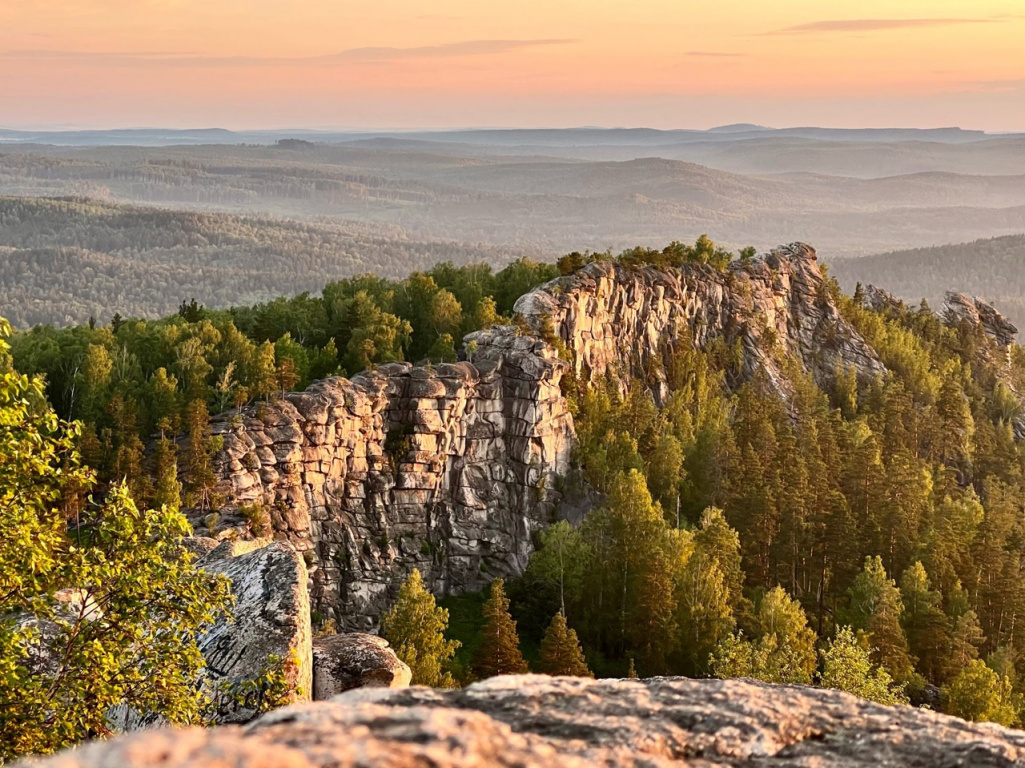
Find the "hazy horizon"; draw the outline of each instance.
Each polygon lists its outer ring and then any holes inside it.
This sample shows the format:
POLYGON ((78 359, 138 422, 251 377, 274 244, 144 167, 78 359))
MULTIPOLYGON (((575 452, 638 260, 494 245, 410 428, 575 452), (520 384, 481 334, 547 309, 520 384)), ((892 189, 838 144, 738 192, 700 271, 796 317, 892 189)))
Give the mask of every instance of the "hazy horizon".
POLYGON ((8 127, 100 129, 141 124, 176 129, 200 125, 253 130, 338 126, 361 130, 515 127, 634 126, 699 129, 736 123, 864 128, 959 126, 996 132, 1025 131, 1025 60, 1020 54, 1025 18, 1018 0, 897 0, 781 1, 769 4, 738 0, 599 2, 525 0, 509 10, 457 0, 438 0, 427 14, 408 0, 387 0, 357 9, 324 0, 301 0, 287 4, 233 0, 41 0, 35 3, 0 6, 0 88, 5 95, 1 122, 8 127))

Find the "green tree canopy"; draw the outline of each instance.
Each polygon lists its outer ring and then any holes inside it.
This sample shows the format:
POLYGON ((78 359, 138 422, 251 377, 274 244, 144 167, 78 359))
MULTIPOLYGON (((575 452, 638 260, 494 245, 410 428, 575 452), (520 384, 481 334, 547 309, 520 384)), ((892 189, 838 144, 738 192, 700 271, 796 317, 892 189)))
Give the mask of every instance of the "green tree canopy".
POLYGON ((834 638, 830 640, 822 651, 822 671, 819 682, 823 687, 841 690, 886 705, 907 704, 908 700, 903 691, 903 687, 895 685, 886 670, 871 661, 870 651, 859 639, 849 627, 841 627, 834 638))
MULTIPOLYGON (((20 754, 53 752, 85 738, 109 734, 108 714, 118 705, 161 716, 176 724, 201 721, 206 698, 196 683, 204 664, 195 641, 203 628, 229 607, 228 582, 195 569, 193 557, 179 545, 190 529, 175 507, 141 511, 123 485, 116 485, 102 501, 84 501, 96 483, 93 473, 82 467, 76 447, 79 426, 60 421, 44 400, 42 381, 7 371, 0 381, 0 558, 0 761, 20 754)), ((6 354, 7 324, 0 319, 0 358, 6 354)))
POLYGON ((446 667, 451 661, 461 643, 445 638, 449 617, 448 611, 437 606, 434 596, 426 589, 420 571, 415 568, 400 588, 397 601, 382 618, 382 634, 389 642, 400 659, 409 666, 412 672, 412 684, 446 688, 455 687, 455 682, 446 667))
POLYGON ((1016 725, 1020 720, 1021 701, 1020 696, 1014 693, 1011 680, 1007 677, 1001 677, 981 660, 976 659, 969 662, 948 685, 943 688, 946 712, 967 720, 993 722, 1008 726, 1016 725))

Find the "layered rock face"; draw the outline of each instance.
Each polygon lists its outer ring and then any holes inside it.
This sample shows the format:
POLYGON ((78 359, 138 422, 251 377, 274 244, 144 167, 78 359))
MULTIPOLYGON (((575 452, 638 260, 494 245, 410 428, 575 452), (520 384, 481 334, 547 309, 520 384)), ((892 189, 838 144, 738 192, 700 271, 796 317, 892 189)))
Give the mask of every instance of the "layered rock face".
POLYGON ((835 691, 797 687, 779 687, 739 680, 696 680, 665 678, 642 681, 521 676, 493 678, 460 691, 421 689, 351 691, 331 701, 292 706, 269 714, 244 728, 150 732, 91 745, 42 761, 44 768, 198 768, 288 766, 294 768, 410 768, 429 765, 438 768, 565 766, 569 768, 769 767, 926 768, 1025 766, 1025 732, 962 720, 908 707, 888 708, 835 691))
POLYGON ((280 402, 262 404, 238 415, 221 417, 213 429, 225 438, 219 461, 228 514, 251 503, 268 509, 276 535, 292 541, 311 565, 313 606, 322 619, 333 618, 341 628, 372 629, 406 575, 416 566, 437 594, 479 589, 495 577, 522 572, 530 553, 532 532, 554 520, 554 480, 569 469, 572 423, 558 384, 567 366, 545 342, 501 329, 477 333, 473 362, 422 367, 391 363, 347 380, 338 378, 317 382, 304 392, 287 394, 280 402))
POLYGON ((949 324, 965 323, 977 327, 999 347, 1008 347, 1014 343, 1018 329, 991 305, 977 298, 954 292, 949 292, 945 295, 944 318, 949 324))
MULTIPOLYGON (((230 542, 226 542, 198 561, 204 571, 225 575, 230 579, 234 603, 231 620, 221 620, 199 639, 198 644, 206 663, 206 670, 213 683, 238 684, 258 678, 267 666, 269 657, 274 656, 285 662, 296 661, 286 666, 288 687, 305 700, 311 699, 313 684, 312 637, 306 566, 290 544, 283 542, 255 542, 258 546, 250 551, 237 551, 230 542)), ((216 720, 223 723, 248 722, 255 714, 252 702, 234 701, 229 691, 218 703, 216 720)))
POLYGON ((625 390, 631 377, 643 376, 661 401, 667 394, 662 365, 670 351, 686 343, 704 348, 719 339, 742 350, 741 380, 763 370, 784 397, 789 389, 781 361, 797 359, 822 382, 840 368, 853 368, 865 379, 884 371, 882 363, 834 307, 812 247, 797 243, 722 271, 697 264, 674 270, 596 262, 523 295, 515 307, 533 333, 507 325, 473 333, 464 340, 465 362, 427 367, 391 363, 353 377, 316 382, 308 390, 217 419, 213 429, 225 438, 219 461, 227 522, 238 522, 247 503, 269 510, 275 534, 302 551, 311 567, 313 607, 319 617, 351 630, 371 630, 394 598, 401 580, 416 566, 437 595, 479 589, 494 578, 522 573, 530 553, 532 533, 553 521, 559 499, 558 480, 569 472, 574 429, 559 382, 572 365, 584 381, 613 375, 625 390), (563 361, 553 344, 564 347, 563 361))
POLYGON ((703 349, 720 339, 728 344, 741 343, 743 379, 763 370, 784 395, 788 387, 779 362, 786 356, 799 361, 822 383, 827 383, 838 368, 854 368, 862 379, 871 378, 885 370, 875 353, 840 314, 830 297, 813 247, 796 242, 748 262, 734 261, 725 272, 698 263, 681 268, 627 267, 608 261, 591 263, 573 275, 556 280, 521 297, 514 308, 540 333, 547 322, 573 355, 579 375, 591 381, 611 373, 625 389, 631 377, 656 377, 665 354, 684 342, 703 349))

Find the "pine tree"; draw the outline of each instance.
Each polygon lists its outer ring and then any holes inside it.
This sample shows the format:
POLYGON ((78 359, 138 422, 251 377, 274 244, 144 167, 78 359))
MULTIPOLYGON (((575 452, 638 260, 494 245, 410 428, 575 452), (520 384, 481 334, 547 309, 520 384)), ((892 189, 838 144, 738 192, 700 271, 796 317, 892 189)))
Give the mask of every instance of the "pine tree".
POLYGON ((560 612, 555 614, 543 638, 540 651, 540 672, 555 676, 594 677, 587 666, 576 632, 567 625, 565 616, 560 612))
POLYGON ((917 562, 905 571, 902 577, 900 588, 904 609, 902 624, 906 633, 909 649, 919 660, 919 671, 930 681, 938 684, 941 680, 950 641, 950 622, 941 609, 942 597, 938 591, 932 589, 927 573, 921 562, 917 562))
POLYGON ((449 614, 447 610, 436 606, 435 597, 425 588, 420 571, 415 568, 400 588, 397 601, 382 618, 382 636, 387 639, 400 659, 409 666, 412 672, 411 684, 445 688, 456 687, 451 673, 445 670, 460 645, 458 641, 445 639, 445 632, 448 626, 449 614))
POLYGON ((866 557, 864 568, 849 591, 851 604, 849 617, 853 628, 866 631, 871 645, 875 650, 873 660, 884 667, 898 683, 910 682, 914 674, 913 662, 909 654, 907 640, 900 622, 904 609, 900 592, 893 581, 888 577, 880 557, 866 557))
POLYGON ((176 446, 165 434, 161 434, 153 453, 153 475, 155 479, 151 501, 152 506, 158 509, 166 505, 169 509, 179 510, 181 504, 181 498, 182 484, 178 481, 177 453, 176 446))
POLYGON ((629 660, 629 664, 627 672, 627 679, 638 679, 639 677, 635 665, 634 659, 631 657, 629 660))
POLYGON ((188 439, 183 455, 185 460, 184 485, 184 500, 187 505, 202 510, 209 510, 215 508, 217 503, 214 493, 217 477, 213 467, 212 458, 218 446, 218 441, 211 437, 208 412, 204 401, 198 399, 189 403, 186 409, 186 424, 188 439))
POLYGON ((504 592, 504 580, 498 579, 491 583, 490 596, 483 608, 485 624, 482 634, 482 642, 473 659, 472 668, 473 672, 482 679, 505 674, 521 674, 529 671, 526 663, 520 651, 516 625, 509 612, 509 601, 504 592))

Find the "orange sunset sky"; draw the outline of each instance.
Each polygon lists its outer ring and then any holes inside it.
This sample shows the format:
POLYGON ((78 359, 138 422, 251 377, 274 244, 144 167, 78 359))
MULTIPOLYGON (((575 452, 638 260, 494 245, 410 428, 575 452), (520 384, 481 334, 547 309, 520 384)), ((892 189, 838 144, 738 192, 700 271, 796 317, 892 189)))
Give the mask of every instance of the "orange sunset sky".
POLYGON ((523 0, 501 3, 490 0, 372 0, 0 0, 0 127, 106 127, 135 126, 261 128, 282 127, 634 126, 703 128, 734 121, 778 125, 960 127, 1025 131, 1025 0, 523 0))

